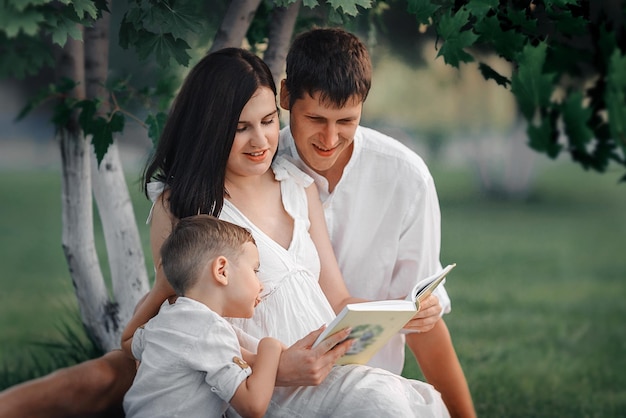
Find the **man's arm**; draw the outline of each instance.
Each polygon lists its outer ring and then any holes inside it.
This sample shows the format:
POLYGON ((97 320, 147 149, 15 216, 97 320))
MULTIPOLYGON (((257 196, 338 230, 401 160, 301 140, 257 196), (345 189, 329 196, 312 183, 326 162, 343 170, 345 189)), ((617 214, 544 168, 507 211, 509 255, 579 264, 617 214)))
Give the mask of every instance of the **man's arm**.
POLYGON ((420 303, 419 310, 407 324, 403 328, 407 330, 422 332, 429 332, 437 323, 441 319, 442 307, 436 295, 431 294, 420 303))
POLYGON ((426 379, 430 383, 441 393, 444 402, 453 418, 475 418, 476 414, 468 385, 463 371, 454 348, 447 326, 441 318, 430 331, 426 332, 407 334, 406 339, 408 345, 415 356, 426 379))

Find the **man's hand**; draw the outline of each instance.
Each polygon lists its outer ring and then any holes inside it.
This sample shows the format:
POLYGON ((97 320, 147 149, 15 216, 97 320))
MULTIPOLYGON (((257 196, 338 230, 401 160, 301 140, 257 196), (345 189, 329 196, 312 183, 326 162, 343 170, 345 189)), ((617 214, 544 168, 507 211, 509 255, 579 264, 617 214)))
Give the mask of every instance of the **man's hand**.
POLYGON ((342 341, 349 336, 349 329, 343 330, 329 337, 314 349, 310 348, 326 326, 323 326, 317 330, 312 332, 283 351, 280 359, 275 386, 314 386, 320 384, 326 377, 339 357, 343 355, 350 348, 354 340, 342 341))
POLYGON ((420 303, 420 309, 416 315, 404 326, 404 329, 412 331, 425 332, 430 331, 441 317, 442 308, 436 295, 431 294, 420 303))

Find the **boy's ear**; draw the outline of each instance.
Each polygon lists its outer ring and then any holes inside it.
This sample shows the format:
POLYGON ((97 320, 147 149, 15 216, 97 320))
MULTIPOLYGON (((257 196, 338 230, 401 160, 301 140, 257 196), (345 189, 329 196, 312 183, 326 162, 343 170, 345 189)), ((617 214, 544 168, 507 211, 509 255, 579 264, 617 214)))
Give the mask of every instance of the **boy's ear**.
POLYGON ((211 267, 212 274, 215 280, 219 283, 223 285, 227 285, 228 283, 227 273, 228 261, 226 257, 222 256, 217 256, 213 261, 211 267))
POLYGON ((290 105, 289 100, 290 96, 288 90, 286 86, 286 79, 282 79, 281 82, 281 86, 279 95, 280 97, 280 105, 283 109, 288 110, 290 110, 290 105))

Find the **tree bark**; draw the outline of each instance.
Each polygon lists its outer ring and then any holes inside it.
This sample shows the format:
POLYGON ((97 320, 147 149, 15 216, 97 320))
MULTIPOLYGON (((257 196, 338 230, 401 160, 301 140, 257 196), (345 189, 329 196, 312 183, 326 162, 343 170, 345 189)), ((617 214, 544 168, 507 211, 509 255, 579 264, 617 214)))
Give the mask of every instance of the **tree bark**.
MULTIPOLYGON (((116 140, 113 140, 99 166, 94 151, 91 152, 91 182, 104 233, 111 276, 113 296, 117 312, 112 332, 116 335, 114 346, 104 348, 108 350, 119 346, 122 330, 133 314, 137 302, 149 289, 144 255, 134 212, 127 186, 116 140)), ((97 20, 92 28, 85 28, 85 59, 87 99, 100 98, 102 104, 98 114, 105 117, 111 110, 105 85, 108 71, 109 33, 110 14, 104 13, 101 19, 97 20)))
MULTIPOLYGON (((78 300, 79 310, 86 330, 100 347, 109 347, 113 345, 114 335, 108 331, 117 327, 117 319, 116 308, 110 304, 98 260, 93 233, 93 214, 90 175, 90 149, 81 132, 78 122, 78 116, 75 112, 66 126, 59 129, 58 136, 60 143, 62 162, 62 245, 78 300)), ((69 38, 57 59, 57 79, 68 78, 80 83, 71 93, 72 98, 79 100, 85 98, 84 46, 82 42, 69 38)), ((119 343, 119 337, 115 342, 119 343)))
POLYGON ((261 0, 232 0, 228 9, 217 32, 209 52, 213 52, 226 47, 241 47, 244 39, 249 27, 260 4, 261 0))
POLYGON ((286 7, 275 8, 272 12, 270 19, 270 26, 268 38, 268 46, 264 54, 264 60, 272 72, 277 87, 280 87, 280 81, 283 77, 286 58, 297 18, 301 5, 301 0, 298 0, 286 7))

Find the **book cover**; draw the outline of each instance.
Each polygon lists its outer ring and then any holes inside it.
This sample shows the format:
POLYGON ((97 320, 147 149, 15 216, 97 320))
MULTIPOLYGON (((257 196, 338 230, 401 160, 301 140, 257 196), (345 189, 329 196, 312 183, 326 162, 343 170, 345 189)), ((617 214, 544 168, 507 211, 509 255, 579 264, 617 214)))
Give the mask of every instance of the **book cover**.
POLYGON ((356 340, 346 354, 337 360, 337 364, 366 364, 375 353, 387 343, 392 336, 400 331, 419 309, 419 302, 424 299, 442 282, 448 273, 457 264, 452 264, 435 274, 418 282, 406 299, 402 300, 387 300, 348 304, 327 327, 313 344, 313 348, 323 341, 329 336, 348 327, 352 329, 348 338, 356 340))

